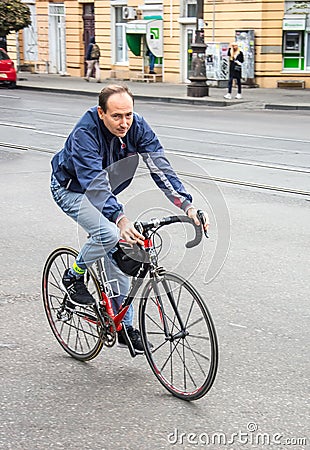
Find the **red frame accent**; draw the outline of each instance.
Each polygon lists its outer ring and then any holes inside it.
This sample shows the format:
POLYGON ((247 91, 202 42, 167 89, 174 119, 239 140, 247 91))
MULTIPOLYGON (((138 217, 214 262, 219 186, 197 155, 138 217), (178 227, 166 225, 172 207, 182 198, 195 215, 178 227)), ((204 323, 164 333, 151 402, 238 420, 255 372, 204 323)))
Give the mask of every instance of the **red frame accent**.
POLYGON ((102 296, 102 302, 105 308, 108 315, 113 319, 114 319, 114 312, 112 306, 111 301, 108 297, 104 292, 101 292, 102 296))
POLYGON ((121 310, 118 314, 113 317, 114 322, 116 327, 116 330, 119 331, 122 329, 122 325, 121 323, 128 310, 130 305, 128 305, 121 309, 121 310))
POLYGON ((145 239, 144 242, 144 246, 147 250, 148 249, 153 247, 153 244, 152 239, 145 239))
POLYGON ((119 313, 115 315, 113 309, 110 298, 103 292, 102 293, 102 302, 106 310, 107 314, 111 317, 115 324, 116 330, 119 331, 123 328, 121 323, 129 308, 129 305, 121 309, 119 313))

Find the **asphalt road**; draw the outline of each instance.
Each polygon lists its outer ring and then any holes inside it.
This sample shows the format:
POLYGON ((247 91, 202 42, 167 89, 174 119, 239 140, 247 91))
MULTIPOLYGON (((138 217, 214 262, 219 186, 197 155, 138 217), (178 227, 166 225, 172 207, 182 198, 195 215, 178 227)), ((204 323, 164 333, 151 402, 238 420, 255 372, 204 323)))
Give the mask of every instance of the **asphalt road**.
MULTIPOLYGON (((106 349, 90 363, 79 363, 65 354, 51 333, 43 311, 40 290, 42 268, 47 255, 57 246, 64 244, 79 247, 85 236, 54 204, 49 193, 50 153, 19 149, 3 145, 10 142, 18 146, 55 150, 63 138, 42 133, 62 134, 70 129, 81 108, 85 109, 87 99, 27 93, 21 100, 0 99, 1 120, 0 171, 1 204, 0 353, 1 394, 0 401, 0 448, 13 450, 54 449, 96 450, 111 449, 225 448, 236 449, 303 449, 309 447, 308 410, 309 344, 308 322, 309 260, 309 196, 243 187, 185 176, 183 181, 195 194, 197 201, 209 210, 212 222, 211 237, 201 248, 185 253, 182 235, 169 234, 175 245, 164 261, 166 266, 187 276, 203 294, 214 318, 220 345, 220 366, 215 384, 206 397, 196 403, 185 403, 167 394, 153 376, 144 357, 131 358, 127 352, 118 348, 106 349), (58 111, 62 103, 61 120, 58 111), (22 124, 33 128, 19 128, 22 124)), ((122 194, 122 200, 135 217, 148 208, 147 214, 165 213, 170 206, 142 169, 129 192, 122 194)), ((287 151, 280 164, 307 168, 307 158, 303 159, 308 147, 297 139, 307 142, 306 115, 281 114, 283 126, 276 131, 280 138, 295 138, 296 159, 287 151), (296 131, 292 134, 285 125, 293 120, 296 131)), ((184 128, 178 109, 171 106, 147 107, 141 103, 136 106, 160 126, 169 125, 168 118, 184 128)), ((259 135, 270 135, 279 118, 278 113, 266 112, 268 116, 250 112, 243 118, 251 135, 261 118, 259 135)), ((209 125, 216 131, 235 131, 239 123, 228 112, 211 114, 209 125)), ((194 108, 193 113, 188 110, 187 127, 197 128, 207 111, 194 108)), ((192 173, 200 165, 179 156, 173 160, 181 171, 192 173)), ((271 148, 260 161, 277 163, 278 155, 271 148)), ((278 175, 277 181, 283 185, 285 176, 278 175)), ((303 190, 305 180, 297 177, 303 190)), ((193 131, 192 142, 199 137, 193 131)), ((214 155, 225 156, 219 149, 214 155)), ((254 150, 250 159, 258 158, 254 150)))

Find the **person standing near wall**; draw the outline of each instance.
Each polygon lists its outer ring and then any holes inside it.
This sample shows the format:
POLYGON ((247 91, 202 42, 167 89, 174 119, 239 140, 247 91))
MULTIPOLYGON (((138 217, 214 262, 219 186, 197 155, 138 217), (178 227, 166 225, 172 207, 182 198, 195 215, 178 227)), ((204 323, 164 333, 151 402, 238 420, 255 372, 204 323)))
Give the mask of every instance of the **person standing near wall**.
POLYGON ((232 88, 233 80, 236 79, 237 85, 237 92, 236 99, 242 99, 241 86, 241 72, 242 64, 244 61, 244 57, 243 53, 239 48, 237 42, 233 42, 228 50, 228 55, 230 64, 229 65, 229 72, 228 93, 223 97, 227 99, 232 99, 232 88))
POLYGON ((90 37, 90 42, 87 49, 86 55, 87 71, 85 79, 85 81, 89 82, 93 69, 95 68, 95 76, 97 83, 101 83, 100 76, 100 64, 99 66, 100 51, 99 47, 96 43, 94 37, 90 37))
POLYGON ((154 72, 155 61, 156 57, 155 56, 151 51, 150 49, 147 49, 146 56, 148 56, 149 60, 149 74, 156 74, 155 70, 154 72))

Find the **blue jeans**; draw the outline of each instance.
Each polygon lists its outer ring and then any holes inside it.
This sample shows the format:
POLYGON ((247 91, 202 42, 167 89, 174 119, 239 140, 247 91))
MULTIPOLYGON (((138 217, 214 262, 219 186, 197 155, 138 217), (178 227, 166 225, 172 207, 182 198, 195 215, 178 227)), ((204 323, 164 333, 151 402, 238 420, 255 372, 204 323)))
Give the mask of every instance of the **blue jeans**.
POLYGON ((156 58, 154 54, 153 56, 152 52, 150 55, 149 53, 149 69, 152 73, 154 70, 155 62, 156 58))
MULTIPOLYGON (((120 295, 111 299, 114 312, 117 313, 122 302, 128 293, 130 286, 130 278, 119 269, 112 257, 116 245, 119 240, 119 230, 115 224, 111 222, 96 208, 92 205, 84 194, 73 192, 62 187, 60 185, 54 176, 52 176, 51 185, 51 192, 54 199, 58 206, 70 217, 74 220, 90 235, 80 251, 76 261, 77 265, 84 270, 98 259, 103 258, 106 272, 108 280, 118 279, 120 295)), ((133 322, 133 307, 131 304, 122 322, 127 326, 132 326, 133 322)))

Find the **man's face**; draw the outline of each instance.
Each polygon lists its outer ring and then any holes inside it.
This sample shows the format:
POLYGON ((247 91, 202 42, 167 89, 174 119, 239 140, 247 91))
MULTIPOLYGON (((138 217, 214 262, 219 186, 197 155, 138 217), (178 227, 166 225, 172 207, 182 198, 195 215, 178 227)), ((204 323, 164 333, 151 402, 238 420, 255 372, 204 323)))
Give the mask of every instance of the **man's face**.
POLYGON ((118 137, 124 137, 132 124, 133 118, 133 101, 131 97, 126 93, 115 93, 110 96, 107 103, 107 110, 105 113, 100 106, 97 108, 99 117, 103 121, 105 125, 112 134, 118 137))

